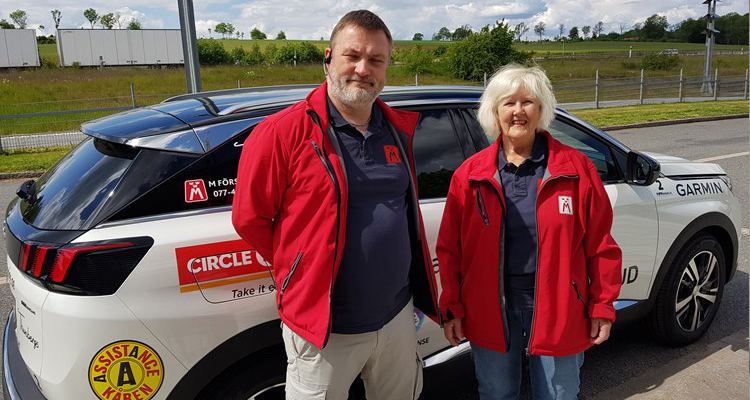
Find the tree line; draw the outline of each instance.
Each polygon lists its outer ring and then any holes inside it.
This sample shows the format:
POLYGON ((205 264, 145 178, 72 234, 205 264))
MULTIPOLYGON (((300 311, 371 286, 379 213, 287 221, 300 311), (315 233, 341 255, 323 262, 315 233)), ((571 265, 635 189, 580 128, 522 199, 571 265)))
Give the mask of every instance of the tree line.
MULTIPOLYGON (((619 32, 614 31, 605 33, 604 23, 599 21, 590 25, 574 26, 568 29, 562 22, 553 28, 556 34, 552 40, 583 41, 589 40, 610 41, 630 40, 647 41, 666 41, 696 43, 705 42, 706 20, 702 18, 696 19, 689 18, 674 25, 669 24, 666 16, 654 14, 644 21, 638 22, 628 29, 628 25, 623 22, 619 22, 619 32)), ((749 14, 728 13, 715 19, 715 27, 719 32, 716 36, 716 43, 721 44, 748 45, 749 14)), ((474 33, 470 25, 461 25, 453 31, 446 27, 442 27, 432 35, 432 40, 445 41, 459 41, 464 40, 474 33)), ((515 41, 521 41, 531 28, 524 21, 508 29, 514 36, 515 41)), ((539 37, 539 41, 551 41, 543 38, 548 29, 544 22, 540 21, 533 26, 533 31, 539 37)), ((412 41, 422 41, 425 37, 423 33, 417 32, 412 37, 412 41)))
MULTIPOLYGON (((95 9, 90 8, 83 11, 83 15, 89 22, 93 30, 98 23, 104 29, 112 29, 116 26, 121 30, 125 25, 125 29, 129 29, 134 30, 141 29, 141 23, 135 18, 130 18, 129 20, 118 12, 111 12, 100 15, 95 9)), ((9 22, 5 19, 0 19, 0 29, 26 29, 27 25, 27 12, 19 9, 10 13, 9 16, 13 23, 9 22)), ((56 9, 51 11, 52 18, 56 30, 59 28, 62 17, 62 12, 56 9)), ((44 26, 40 24, 39 29, 43 30, 44 26)))

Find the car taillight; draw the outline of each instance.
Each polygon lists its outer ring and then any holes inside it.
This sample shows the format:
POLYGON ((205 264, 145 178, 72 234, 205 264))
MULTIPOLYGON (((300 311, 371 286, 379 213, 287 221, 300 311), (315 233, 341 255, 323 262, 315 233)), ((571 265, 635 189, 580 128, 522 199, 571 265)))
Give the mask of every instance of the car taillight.
POLYGON ((50 290, 83 295, 102 295, 113 294, 122 284, 153 244, 153 239, 146 237, 71 244, 61 246, 53 246, 22 243, 19 269, 43 283, 50 290))

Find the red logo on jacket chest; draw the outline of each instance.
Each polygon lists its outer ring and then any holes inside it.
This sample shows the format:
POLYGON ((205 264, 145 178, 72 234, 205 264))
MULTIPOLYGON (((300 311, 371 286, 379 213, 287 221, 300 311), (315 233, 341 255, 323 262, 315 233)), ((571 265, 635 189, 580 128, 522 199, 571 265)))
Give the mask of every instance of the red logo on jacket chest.
POLYGON ((385 153, 387 162, 390 163, 400 163, 401 161, 400 155, 397 147, 395 146, 389 145, 385 145, 384 148, 385 153))

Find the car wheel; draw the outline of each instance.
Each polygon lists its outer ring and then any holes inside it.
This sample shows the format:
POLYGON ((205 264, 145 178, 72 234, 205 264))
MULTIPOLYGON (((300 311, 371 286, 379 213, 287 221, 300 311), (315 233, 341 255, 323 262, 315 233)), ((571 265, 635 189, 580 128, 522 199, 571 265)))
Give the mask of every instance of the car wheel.
POLYGON ((666 275, 659 291, 650 319, 652 330, 658 340, 671 346, 682 346, 698 340, 710 326, 717 312, 723 292, 725 280, 725 259, 723 251, 716 238, 708 234, 703 233, 691 239, 679 252, 666 275))
POLYGON ((285 400, 285 388, 286 362, 283 348, 272 348, 254 354, 241 363, 231 367, 220 376, 197 396, 201 399, 244 400, 285 400))

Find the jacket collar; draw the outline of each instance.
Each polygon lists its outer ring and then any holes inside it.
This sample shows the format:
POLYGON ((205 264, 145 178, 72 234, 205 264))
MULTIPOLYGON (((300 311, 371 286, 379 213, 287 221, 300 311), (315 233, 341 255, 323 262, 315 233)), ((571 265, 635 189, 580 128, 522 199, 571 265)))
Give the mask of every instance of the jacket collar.
MULTIPOLYGON (((544 135, 547 139, 548 152, 547 167, 547 171, 544 179, 564 175, 576 175, 577 172, 567 151, 571 150, 552 137, 548 131, 543 131, 538 134, 544 135)), ((498 158, 501 147, 502 139, 502 135, 483 152, 485 152, 476 167, 472 169, 469 175, 469 180, 496 180, 498 172, 498 158)))
MULTIPOLYGON (((417 124, 419 117, 419 113, 406 111, 396 110, 388 106, 378 97, 376 101, 383 114, 383 117, 393 125, 397 131, 412 136, 417 124)), ((325 131, 330 123, 327 110, 327 81, 324 81, 320 86, 312 91, 307 97, 306 102, 308 110, 314 111, 320 119, 321 125, 325 131)))

